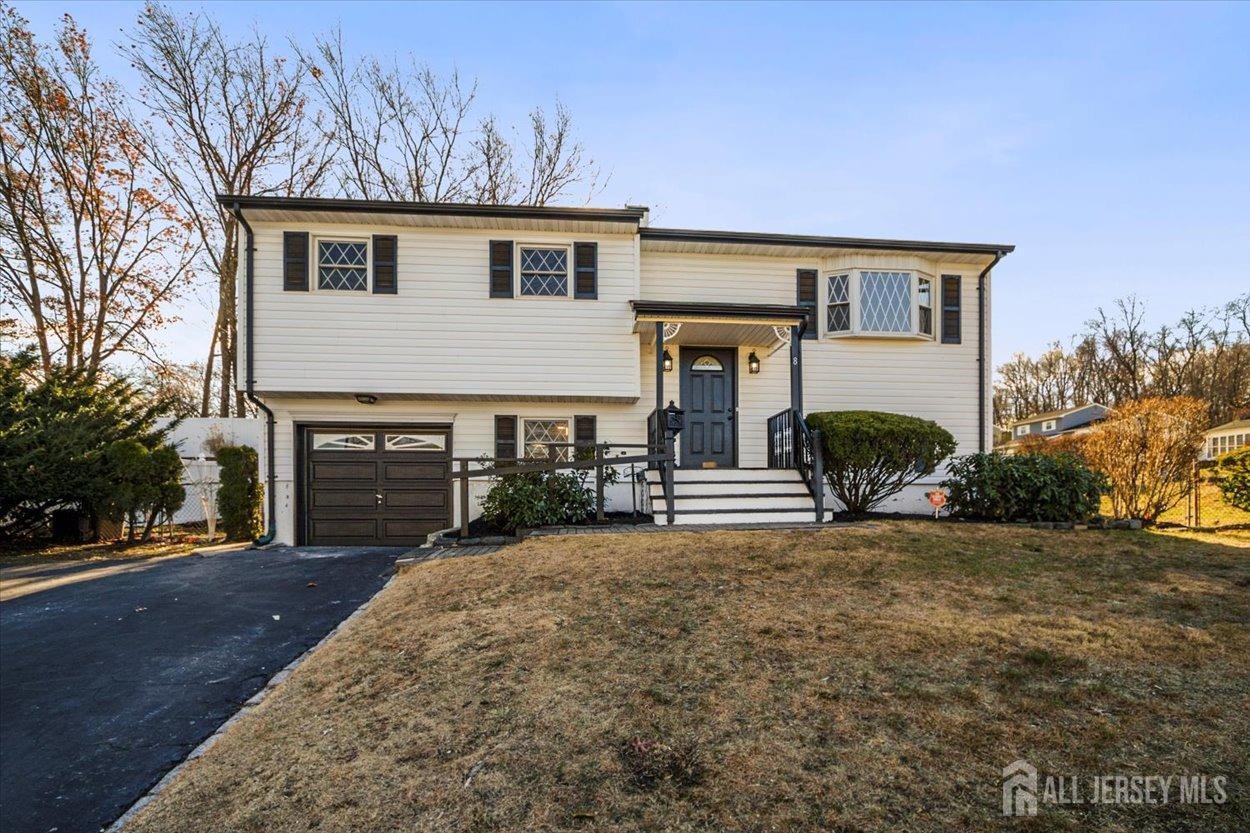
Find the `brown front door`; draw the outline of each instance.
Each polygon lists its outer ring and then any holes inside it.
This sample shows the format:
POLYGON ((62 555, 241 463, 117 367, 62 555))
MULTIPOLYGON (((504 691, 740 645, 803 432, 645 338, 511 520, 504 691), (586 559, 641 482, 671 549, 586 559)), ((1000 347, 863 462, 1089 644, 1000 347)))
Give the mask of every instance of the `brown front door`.
POLYGON ((451 526, 449 488, 451 436, 448 428, 403 427, 391 428, 362 427, 337 428, 309 426, 304 429, 305 480, 303 542, 310 545, 419 545, 429 533, 451 526))
POLYGON ((734 423, 736 408, 736 351, 731 349, 700 348, 682 346, 681 351, 681 388, 682 406, 685 411, 685 425, 680 437, 680 466, 685 467, 733 467, 736 463, 736 435, 734 423))

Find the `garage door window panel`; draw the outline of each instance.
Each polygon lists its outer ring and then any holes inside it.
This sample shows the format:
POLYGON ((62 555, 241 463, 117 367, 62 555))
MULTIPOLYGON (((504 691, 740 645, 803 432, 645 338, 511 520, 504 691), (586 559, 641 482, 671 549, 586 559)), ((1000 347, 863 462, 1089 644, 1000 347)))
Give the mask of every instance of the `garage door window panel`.
POLYGON ((442 451, 446 450, 446 436, 442 434, 408 433, 395 434, 387 433, 385 437, 385 450, 399 452, 442 451))
POLYGON ((313 451, 373 451, 375 447, 375 436, 371 433, 315 433, 313 439, 313 451))

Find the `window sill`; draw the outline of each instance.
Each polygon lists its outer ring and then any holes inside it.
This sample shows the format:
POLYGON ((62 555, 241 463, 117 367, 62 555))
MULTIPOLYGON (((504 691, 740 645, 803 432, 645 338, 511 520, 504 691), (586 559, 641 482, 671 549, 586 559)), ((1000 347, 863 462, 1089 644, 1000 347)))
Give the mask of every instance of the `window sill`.
POLYGON ((931 342, 935 341, 934 336, 918 333, 897 333, 881 332, 850 331, 846 332, 826 332, 821 339, 835 340, 854 339, 889 340, 896 341, 912 341, 931 342))

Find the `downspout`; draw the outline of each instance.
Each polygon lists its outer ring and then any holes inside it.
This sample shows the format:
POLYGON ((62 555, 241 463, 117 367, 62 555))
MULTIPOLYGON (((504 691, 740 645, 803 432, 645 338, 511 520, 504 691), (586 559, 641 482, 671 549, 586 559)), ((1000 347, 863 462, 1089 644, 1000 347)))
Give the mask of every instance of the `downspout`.
POLYGON ((978 409, 978 449, 980 453, 986 453, 986 406, 987 386, 986 382, 985 295, 985 280, 996 264, 1003 258, 1006 252, 998 251, 992 260, 978 276, 977 291, 978 315, 978 409))
POLYGON ((243 215, 236 200, 232 212, 245 232, 245 287, 246 303, 245 324, 246 328, 245 345, 246 356, 245 375, 245 397, 266 415, 266 459, 267 463, 266 484, 268 511, 267 531, 253 542, 255 546, 269 545, 276 537, 276 522, 275 423, 274 413, 254 393, 253 327, 254 323, 254 255, 255 249, 253 229, 243 215))

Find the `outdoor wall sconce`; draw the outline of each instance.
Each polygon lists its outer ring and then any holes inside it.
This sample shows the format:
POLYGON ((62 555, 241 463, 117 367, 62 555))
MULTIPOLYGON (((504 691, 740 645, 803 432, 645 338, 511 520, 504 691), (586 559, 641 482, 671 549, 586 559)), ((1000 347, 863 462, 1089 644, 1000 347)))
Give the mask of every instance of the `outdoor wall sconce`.
POLYGON ((749 355, 747 360, 748 366, 748 370, 750 374, 758 374, 760 371, 760 360, 756 353, 753 350, 749 355))
POLYGON ((356 394, 355 398, 358 403, 365 405, 373 405, 378 401, 378 397, 376 395, 368 394, 356 394))
POLYGON ((673 368, 673 359, 669 351, 666 348, 663 352, 663 366, 664 372, 671 372, 673 368))

